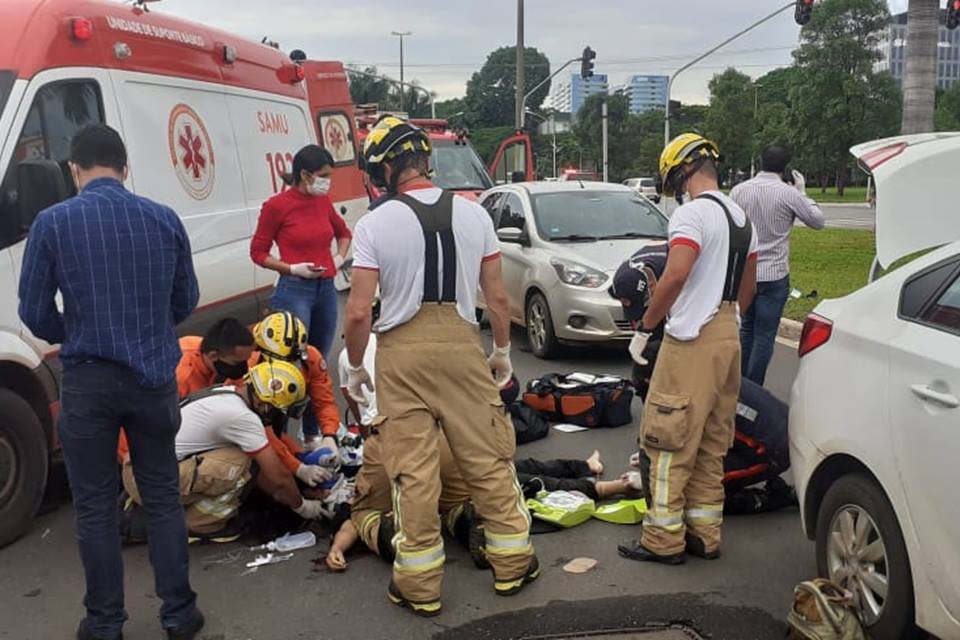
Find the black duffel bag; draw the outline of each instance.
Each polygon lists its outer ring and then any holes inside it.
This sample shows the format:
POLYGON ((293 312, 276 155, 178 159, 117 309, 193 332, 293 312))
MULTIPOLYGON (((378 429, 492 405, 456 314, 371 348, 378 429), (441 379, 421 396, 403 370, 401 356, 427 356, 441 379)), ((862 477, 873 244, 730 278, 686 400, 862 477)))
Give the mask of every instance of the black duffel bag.
POLYGON ((632 384, 625 379, 615 376, 593 376, 589 374, 574 373, 570 374, 550 374, 529 382, 522 398, 524 403, 537 411, 549 421, 568 423, 588 427, 618 427, 632 422, 631 406, 634 394, 632 384))
POLYGON ((535 410, 521 402, 514 402, 507 406, 514 428, 516 439, 518 445, 541 439, 549 435, 549 423, 535 410))

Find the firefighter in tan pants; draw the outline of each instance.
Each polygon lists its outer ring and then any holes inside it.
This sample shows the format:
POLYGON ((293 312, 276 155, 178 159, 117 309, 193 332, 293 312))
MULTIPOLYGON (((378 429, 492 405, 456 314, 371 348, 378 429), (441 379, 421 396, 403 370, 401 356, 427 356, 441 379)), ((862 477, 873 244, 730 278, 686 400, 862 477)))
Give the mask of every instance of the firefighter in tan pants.
POLYGON ((653 374, 641 424, 641 445, 650 464, 647 488, 649 502, 640 540, 619 545, 620 555, 636 560, 678 564, 685 562, 685 552, 709 559, 718 558, 723 509, 723 458, 733 441, 735 415, 740 383, 740 349, 737 302, 742 310, 748 307, 755 291, 757 238, 744 212, 719 190, 717 168, 719 153, 715 144, 696 134, 683 134, 669 143, 659 160, 662 191, 667 196, 688 194, 687 202, 675 210, 669 221, 670 250, 667 263, 630 350, 635 360, 642 351, 650 332, 666 318, 665 335, 653 374))
POLYGON ((347 389, 354 398, 362 398, 361 388, 375 386, 361 363, 371 325, 371 302, 379 285, 382 309, 377 325, 376 389, 379 412, 383 418, 378 428, 384 464, 391 480, 397 532, 392 541, 396 554, 388 595, 391 601, 423 616, 440 613, 440 587, 445 559, 438 515, 440 430, 445 435, 484 528, 486 555, 493 569, 495 593, 512 596, 540 574, 529 535, 530 520, 513 467, 515 436, 497 387, 508 382, 512 371, 509 355, 509 321, 500 270, 498 244, 489 215, 482 207, 434 187, 429 181, 430 140, 420 129, 390 115, 377 123, 365 140, 363 157, 369 177, 391 197, 364 216, 356 226, 351 294, 345 316, 345 337, 349 360, 347 389), (494 354, 485 359, 474 314, 478 284, 484 293, 494 334, 494 354))

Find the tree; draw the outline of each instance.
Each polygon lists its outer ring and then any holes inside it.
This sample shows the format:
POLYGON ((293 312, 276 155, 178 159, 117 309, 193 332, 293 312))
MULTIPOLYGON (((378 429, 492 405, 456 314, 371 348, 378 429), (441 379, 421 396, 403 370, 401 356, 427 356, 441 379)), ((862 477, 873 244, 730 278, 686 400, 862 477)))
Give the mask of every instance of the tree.
POLYGON ((937 98, 937 107, 935 113, 935 123, 937 131, 955 131, 960 130, 960 83, 955 83, 950 89, 940 92, 937 98))
POLYGON ((638 130, 629 112, 629 99, 623 95, 611 95, 597 94, 587 98, 581 107, 574 130, 583 152, 583 159, 592 161, 599 171, 602 171, 602 124, 601 105, 605 99, 608 107, 608 167, 610 180, 616 182, 628 177, 626 174, 639 147, 638 130))
POLYGON ((718 145, 723 156, 725 167, 734 170, 744 170, 749 168, 753 149, 752 143, 754 131, 754 87, 751 78, 735 69, 731 68, 712 78, 709 84, 711 97, 710 106, 706 119, 706 135, 718 145))
POLYGON ((437 118, 442 118, 449 119, 453 118, 458 119, 463 118, 467 109, 465 98, 453 98, 446 100, 440 101, 435 104, 437 118))
MULTIPOLYGON (((515 102, 516 72, 515 47, 500 47, 489 54, 482 68, 468 80, 465 100, 471 125, 479 127, 513 126, 515 117, 515 102)), ((549 76, 550 63, 548 58, 536 48, 526 47, 524 51, 524 60, 525 68, 524 79, 525 93, 549 76)), ((530 97, 527 103, 528 107, 535 110, 539 108, 549 92, 550 83, 548 81, 530 97)))
MULTIPOLYGON (((381 77, 376 67, 370 66, 360 70, 347 68, 351 97, 354 104, 378 104, 380 109, 384 111, 398 111, 400 107, 400 92, 399 85, 381 77)), ((425 117, 430 115, 429 99, 424 90, 410 87, 404 91, 404 103, 406 112, 412 117, 425 117)), ((414 80, 408 83, 419 87, 418 81, 414 80)))
POLYGON ((884 0, 823 0, 801 33, 801 47, 794 52, 797 68, 795 79, 789 85, 789 127, 794 143, 794 161, 806 171, 820 177, 822 186, 832 179, 836 180, 838 192, 842 193, 850 167, 849 148, 856 143, 896 133, 900 112, 900 96, 889 73, 875 73, 873 67, 880 57, 879 44, 890 18, 884 0))
POLYGON ((510 136, 514 131, 513 126, 502 126, 498 127, 473 129, 469 131, 469 135, 471 143, 485 164, 489 165, 493 160, 497 150, 502 140, 510 136))
POLYGON ((907 43, 905 50, 905 63, 903 79, 903 111, 901 132, 907 134, 928 132, 934 130, 934 120, 939 22, 940 10, 938 0, 909 0, 908 10, 907 43))

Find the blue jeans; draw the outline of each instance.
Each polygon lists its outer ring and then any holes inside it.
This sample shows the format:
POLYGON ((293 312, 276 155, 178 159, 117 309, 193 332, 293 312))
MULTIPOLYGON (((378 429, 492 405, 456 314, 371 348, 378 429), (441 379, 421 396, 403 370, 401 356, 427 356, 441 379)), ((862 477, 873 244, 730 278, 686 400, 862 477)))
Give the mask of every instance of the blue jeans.
MULTIPOLYGON (((305 279, 294 276, 281 276, 271 299, 271 308, 276 311, 289 311, 298 317, 308 329, 308 343, 318 349, 328 363, 330 352, 337 327, 338 301, 336 289, 332 278, 305 279)), ((309 403, 303 417, 303 434, 306 439, 319 435, 319 427, 312 407, 309 403)))
POLYGON ((116 454, 120 426, 125 427, 135 476, 141 494, 147 522, 150 560, 154 570, 156 594, 162 599, 161 622, 164 628, 180 627, 190 621, 194 613, 196 597, 190 586, 186 527, 180 499, 178 462, 175 455, 174 440, 180 425, 177 386, 173 383, 158 389, 140 388, 132 371, 121 365, 104 361, 92 361, 69 367, 63 375, 59 432, 75 509, 78 545, 86 579, 85 603, 89 628, 99 637, 110 638, 119 635, 127 615, 124 608, 123 568, 118 519, 119 476, 116 454))
POLYGON ((780 321, 790 290, 790 280, 788 275, 780 280, 757 283, 757 291, 752 303, 742 319, 741 334, 742 361, 741 368, 743 376, 762 386, 773 352, 780 321))

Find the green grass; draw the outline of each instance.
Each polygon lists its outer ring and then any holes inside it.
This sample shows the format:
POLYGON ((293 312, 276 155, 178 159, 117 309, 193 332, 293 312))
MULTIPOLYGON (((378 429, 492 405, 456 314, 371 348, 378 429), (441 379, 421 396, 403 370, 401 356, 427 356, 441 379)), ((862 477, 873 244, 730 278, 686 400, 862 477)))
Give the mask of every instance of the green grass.
POLYGON ((784 313, 785 317, 800 321, 823 299, 842 297, 866 285, 875 250, 875 237, 872 231, 848 229, 826 229, 818 231, 804 228, 793 228, 791 235, 791 287, 800 290, 804 296, 799 299, 789 298, 784 313), (817 291, 817 298, 806 297, 813 291, 817 291))
POLYGON ((838 196, 835 187, 828 187, 825 193, 822 193, 820 188, 809 185, 807 187, 807 194, 819 203, 866 203, 866 187, 847 187, 844 191, 843 196, 838 196))

